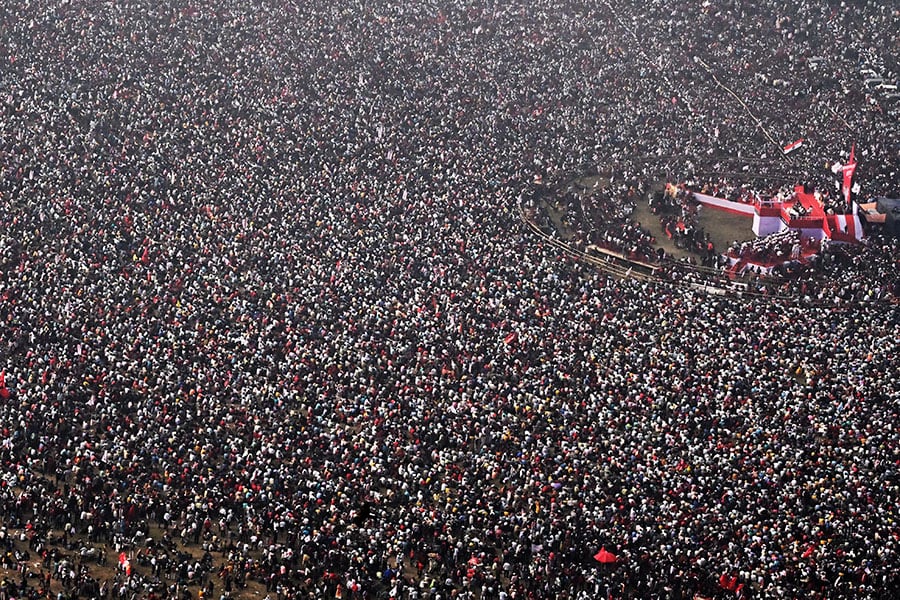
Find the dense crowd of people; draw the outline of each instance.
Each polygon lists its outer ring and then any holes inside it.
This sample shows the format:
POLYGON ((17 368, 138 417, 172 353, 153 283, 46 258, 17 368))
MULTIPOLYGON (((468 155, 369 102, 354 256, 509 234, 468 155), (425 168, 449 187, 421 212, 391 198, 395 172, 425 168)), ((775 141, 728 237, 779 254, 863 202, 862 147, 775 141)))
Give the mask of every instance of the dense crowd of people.
POLYGON ((517 207, 535 188, 587 165, 614 164, 613 184, 638 189, 659 176, 682 181, 722 160, 744 160, 762 174, 818 177, 855 140, 863 194, 896 193, 899 131, 889 109, 868 93, 857 74, 863 64, 896 72, 895 4, 877 0, 846 7, 836 2, 509 2, 236 2, 31 0, 0 5, 0 441, 3 598, 238 598, 251 586, 274 598, 527 599, 746 597, 890 598, 900 585, 900 473, 897 242, 880 238, 822 259, 815 279, 785 282, 768 296, 706 294, 677 268, 659 281, 610 278, 542 243, 521 224, 517 207), (779 146, 802 135, 808 142, 785 159, 779 146), (810 67, 812 56, 828 56, 827 69, 810 67), (593 559, 603 547, 614 559, 593 559))
MULTIPOLYGON (((799 261, 803 256, 804 244, 816 244, 813 238, 805 242, 798 231, 788 229, 767 236, 748 241, 732 244, 727 253, 732 262, 744 262, 770 269, 788 262, 799 261)), ((810 248, 813 252, 818 249, 817 245, 810 248)))

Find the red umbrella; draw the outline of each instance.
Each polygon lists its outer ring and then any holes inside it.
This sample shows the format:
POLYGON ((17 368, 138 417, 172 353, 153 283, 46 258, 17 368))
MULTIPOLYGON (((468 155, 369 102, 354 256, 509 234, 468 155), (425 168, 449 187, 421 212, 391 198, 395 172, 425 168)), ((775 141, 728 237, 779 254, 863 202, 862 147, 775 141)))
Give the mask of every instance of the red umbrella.
POLYGON ((593 558, 602 564, 608 564, 615 563, 617 559, 615 555, 610 552, 605 550, 604 546, 600 551, 595 554, 593 558))

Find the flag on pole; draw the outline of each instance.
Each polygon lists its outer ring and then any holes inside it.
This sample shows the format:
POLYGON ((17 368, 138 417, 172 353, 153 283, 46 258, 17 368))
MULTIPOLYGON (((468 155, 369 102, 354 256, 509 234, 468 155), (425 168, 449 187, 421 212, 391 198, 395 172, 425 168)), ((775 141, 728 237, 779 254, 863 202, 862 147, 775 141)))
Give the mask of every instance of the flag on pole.
POLYGON ((784 146, 783 149, 784 154, 787 154, 795 150, 803 145, 805 139, 801 138, 795 141, 784 146))
POLYGON ((606 550, 604 546, 592 557, 597 561, 602 564, 611 564, 617 562, 617 557, 612 553, 606 550))
POLYGON ((842 167, 843 179, 842 191, 848 210, 851 208, 851 201, 852 181, 857 165, 855 157, 855 142, 852 146, 850 156, 848 162, 842 167))

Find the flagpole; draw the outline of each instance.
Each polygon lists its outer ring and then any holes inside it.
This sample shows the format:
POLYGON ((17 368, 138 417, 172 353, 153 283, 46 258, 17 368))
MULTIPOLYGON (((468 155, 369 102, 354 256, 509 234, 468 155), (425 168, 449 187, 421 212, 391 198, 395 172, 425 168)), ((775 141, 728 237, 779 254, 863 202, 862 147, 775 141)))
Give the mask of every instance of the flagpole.
POLYGON ((855 141, 851 147, 851 152, 848 162, 842 168, 843 181, 842 182, 842 190, 846 204, 846 209, 848 213, 852 212, 852 205, 851 201, 852 189, 852 182, 857 166, 857 161, 855 157, 855 141))

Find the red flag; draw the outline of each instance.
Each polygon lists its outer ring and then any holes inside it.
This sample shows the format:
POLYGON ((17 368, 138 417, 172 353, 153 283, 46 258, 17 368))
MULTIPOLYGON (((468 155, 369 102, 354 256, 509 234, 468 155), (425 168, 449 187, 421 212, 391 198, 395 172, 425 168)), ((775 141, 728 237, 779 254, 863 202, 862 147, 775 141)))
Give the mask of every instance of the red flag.
POLYGON ((509 344, 516 340, 518 336, 517 332, 513 332, 504 337, 504 343, 508 345, 509 344))
POLYGON ((737 576, 733 575, 728 579, 728 583, 727 588, 730 591, 736 591, 738 584, 738 580, 737 576))
POLYGON ((802 553, 802 558, 806 558, 810 557, 813 553, 815 549, 815 545, 811 545, 802 553))
POLYGON ((804 143, 804 139, 801 138, 797 140, 784 146, 783 149, 784 154, 787 154, 796 149, 800 147, 804 143))
POLYGON ((857 165, 855 157, 855 142, 851 149, 850 157, 847 163, 842 167, 843 179, 842 191, 848 210, 851 205, 851 199, 852 181, 857 165))
POLYGON ((727 590, 729 587, 729 580, 730 582, 728 575, 723 573, 720 577, 719 580, 719 584, 722 588, 727 590))
POLYGON ((723 573, 719 579, 719 585, 724 589, 733 592, 737 590, 738 584, 738 580, 737 576, 731 576, 723 573))
POLYGON ((609 564, 617 562, 617 557, 613 554, 605 549, 605 547, 602 547, 601 550, 596 553, 593 558, 597 561, 602 564, 609 564))

